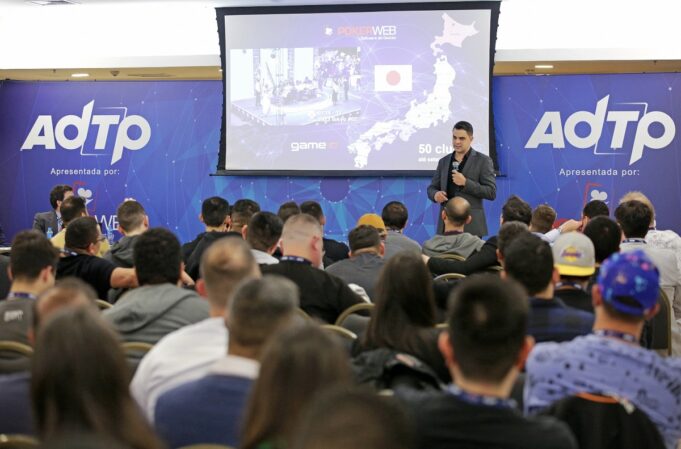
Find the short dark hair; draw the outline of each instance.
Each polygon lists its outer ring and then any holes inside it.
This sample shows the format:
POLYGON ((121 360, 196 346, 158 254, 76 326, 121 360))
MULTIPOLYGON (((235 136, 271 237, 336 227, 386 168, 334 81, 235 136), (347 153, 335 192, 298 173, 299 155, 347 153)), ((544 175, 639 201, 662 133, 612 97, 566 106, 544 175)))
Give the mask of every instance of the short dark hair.
POLYGON ((524 223, 529 226, 531 221, 532 211, 529 204, 516 195, 511 195, 502 207, 502 219, 504 223, 512 221, 519 221, 524 223))
POLYGON ((396 230, 401 230, 405 228, 408 218, 408 211, 405 205, 398 201, 391 201, 384 206, 381 216, 387 229, 396 230))
POLYGON ((472 137, 473 135, 473 127, 470 122, 464 121, 458 121, 453 127, 453 131, 456 130, 464 130, 468 135, 472 137))
POLYGON ((205 225, 213 227, 218 227, 225 223, 226 219, 229 214, 229 202, 223 198, 218 196, 214 196, 203 201, 202 205, 201 214, 205 225))
POLYGON ((78 218, 87 213, 86 204, 84 199, 80 197, 72 196, 65 199, 62 203, 60 209, 62 221, 66 227, 74 219, 78 218))
POLYGON ((448 220, 456 225, 462 225, 466 223, 471 214, 471 210, 470 203, 464 199, 466 203, 465 207, 462 208, 455 205, 457 196, 448 200, 444 206, 444 210, 448 220))
POLYGON ((526 338, 528 315, 528 301, 521 288, 514 282, 501 279, 495 276, 484 276, 463 280, 450 296, 448 315, 448 329, 451 345, 456 356, 456 362, 464 376, 473 380, 497 383, 504 379, 516 361, 526 338))
POLYGON ((129 232, 138 228, 143 224, 146 213, 141 203, 135 200, 127 200, 120 204, 117 210, 117 217, 119 225, 124 231, 129 232))
POLYGON ((160 227, 150 229, 141 234, 135 241, 133 252, 134 267, 140 285, 151 285, 167 283, 176 284, 180 277, 180 270, 182 261, 181 246, 176 236, 168 230, 160 227))
POLYGON ((9 265, 14 279, 31 280, 35 280, 45 267, 52 267, 55 272, 60 253, 45 236, 41 232, 33 230, 18 232, 12 242, 9 265))
POLYGON ((583 232, 593 243, 595 250, 595 256, 596 262, 601 263, 614 253, 619 252, 621 237, 621 230, 615 221, 606 216, 597 216, 589 221, 583 231, 583 232))
POLYGON ((582 214, 590 219, 600 216, 609 216, 609 209, 606 203, 600 200, 591 200, 583 207, 582 214))
POLYGON ((70 222, 66 229, 65 236, 65 244, 66 248, 75 249, 87 249, 90 244, 96 243, 99 237, 100 233, 98 229, 99 225, 94 217, 87 216, 77 218, 70 222))
POLYGON ((542 233, 546 233, 550 231, 557 216, 556 212, 553 208, 545 204, 543 204, 536 207, 532 213, 531 220, 531 225, 534 231, 542 233))
POLYGON ((283 222, 278 216, 270 212, 263 211, 255 213, 251 218, 248 224, 247 237, 247 241, 255 250, 266 251, 279 241, 283 228, 283 222))
POLYGON ((321 205, 317 202, 312 200, 308 200, 300 204, 300 208, 301 212, 312 216, 316 218, 320 223, 324 215, 321 205))
POLYGON ((502 256, 504 256, 508 245, 516 238, 521 235, 530 233, 529 232, 528 226, 524 223, 517 221, 512 221, 503 224, 498 233, 497 244, 497 248, 502 256))
POLYGON ((73 188, 70 186, 65 184, 61 184, 53 187, 50 193, 49 201, 53 209, 57 209, 57 201, 63 201, 65 192, 73 192, 73 188))
POLYGON ((259 205, 256 201, 249 199, 239 199, 234 204, 230 213, 232 223, 232 227, 237 226, 242 227, 247 225, 253 215, 261 210, 259 205))
POLYGON ((530 296, 532 296, 542 291, 551 283, 554 267, 554 261, 552 251, 550 245, 539 237, 533 234, 528 233, 517 237, 507 246, 504 256, 504 270, 514 279, 524 286, 530 296))
POLYGON ((648 231, 652 218, 652 210, 647 205, 640 201, 633 200, 620 203, 615 211, 615 217, 626 238, 644 238, 648 231))
POLYGON ((352 252, 367 248, 376 248, 380 247, 381 241, 380 235, 377 229, 369 225, 360 225, 353 229, 348 235, 349 245, 350 249, 352 252))
POLYGON ((280 205, 277 214, 284 224, 288 218, 294 215, 301 213, 300 207, 298 205, 295 201, 289 201, 280 205))

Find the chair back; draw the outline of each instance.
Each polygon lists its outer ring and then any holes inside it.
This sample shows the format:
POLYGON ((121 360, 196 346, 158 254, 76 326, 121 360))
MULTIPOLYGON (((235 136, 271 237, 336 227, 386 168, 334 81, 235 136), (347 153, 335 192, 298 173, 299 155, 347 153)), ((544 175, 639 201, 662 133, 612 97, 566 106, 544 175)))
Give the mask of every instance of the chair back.
POLYGON ((130 369, 131 375, 135 376, 134 375, 138 366, 142 359, 153 347, 153 345, 145 342, 125 342, 121 345, 125 354, 128 365, 130 369))
POLYGON ((466 278, 466 275, 465 275, 458 273, 445 273, 434 278, 432 282, 441 281, 458 281, 466 278))
POLYGON ((349 307, 342 312, 336 320, 335 325, 339 326, 343 326, 344 321, 350 316, 355 314, 366 317, 369 317, 371 312, 375 306, 373 303, 358 303, 360 304, 355 304, 349 307))
POLYGON ((664 291, 660 288, 657 303, 659 306, 659 311, 652 319, 648 320, 644 326, 644 346, 650 349, 661 351, 666 355, 671 355, 671 332, 673 316, 672 312, 672 308, 668 297, 664 291))
POLYGON ((30 360, 33 353, 33 348, 25 344, 8 340, 2 340, 0 343, 0 374, 8 374, 26 371, 30 369, 30 360))
POLYGON ((31 449, 39 447, 39 441, 33 437, 28 435, 16 434, 0 434, 0 449, 31 449))

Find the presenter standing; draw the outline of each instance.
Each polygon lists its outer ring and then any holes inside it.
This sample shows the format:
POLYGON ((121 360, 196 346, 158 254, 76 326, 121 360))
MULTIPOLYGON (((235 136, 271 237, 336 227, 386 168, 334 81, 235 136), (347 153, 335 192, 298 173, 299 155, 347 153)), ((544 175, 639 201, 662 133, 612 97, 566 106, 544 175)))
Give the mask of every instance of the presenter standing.
MULTIPOLYGON (((470 203, 472 220, 470 224, 465 226, 464 231, 482 237, 488 233, 485 215, 482 203, 482 199, 494 200, 496 196, 496 184, 493 164, 491 158, 474 150, 471 146, 473 139, 473 127, 469 122, 459 121, 454 126, 452 132, 452 141, 454 152, 440 159, 438 163, 437 169, 427 190, 429 198, 443 207, 449 199, 458 196, 464 198, 470 203)), ((438 233, 444 233, 444 225, 441 217, 438 223, 438 233)))

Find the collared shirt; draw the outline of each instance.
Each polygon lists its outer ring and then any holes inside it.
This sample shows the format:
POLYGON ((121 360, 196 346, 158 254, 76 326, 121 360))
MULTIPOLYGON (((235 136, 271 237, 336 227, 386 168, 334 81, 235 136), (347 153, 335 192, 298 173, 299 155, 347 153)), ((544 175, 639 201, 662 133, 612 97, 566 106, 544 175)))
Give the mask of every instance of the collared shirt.
POLYGON ((669 448, 674 448, 681 435, 681 358, 663 358, 654 352, 615 338, 589 334, 564 343, 545 343, 536 345, 530 354, 526 367, 527 377, 524 393, 525 412, 533 413, 547 407, 557 400, 581 392, 618 396, 628 400, 644 412, 657 425, 669 448))
POLYGON ((528 334, 532 335, 537 342, 551 341, 558 342, 571 340, 577 336, 590 333, 593 325, 594 318, 593 314, 580 310, 568 307, 561 299, 555 297, 551 300, 546 299, 530 298, 530 313, 528 323, 528 334))
POLYGON ((256 249, 251 249, 251 253, 252 253, 255 259, 257 264, 262 265, 264 264, 267 265, 280 263, 278 259, 267 253, 256 249))
POLYGON ((215 362, 226 355, 228 335, 222 316, 207 319, 192 325, 187 326, 169 334, 158 342, 146 355, 142 360, 131 383, 131 391, 134 397, 152 423, 157 398, 164 392, 182 383, 195 379, 204 375, 215 362))

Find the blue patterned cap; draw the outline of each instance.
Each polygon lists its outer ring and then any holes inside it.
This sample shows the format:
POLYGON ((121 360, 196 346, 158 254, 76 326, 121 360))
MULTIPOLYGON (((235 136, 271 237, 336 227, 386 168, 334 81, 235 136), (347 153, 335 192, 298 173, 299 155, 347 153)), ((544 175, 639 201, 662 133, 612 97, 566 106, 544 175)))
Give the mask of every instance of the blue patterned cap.
POLYGON ((598 277, 598 284, 602 294, 603 300, 622 313, 635 316, 643 316, 655 306, 659 292, 659 272, 657 268, 644 252, 640 250, 621 253, 615 253, 602 264, 598 277))

